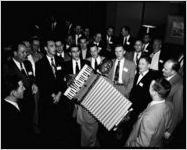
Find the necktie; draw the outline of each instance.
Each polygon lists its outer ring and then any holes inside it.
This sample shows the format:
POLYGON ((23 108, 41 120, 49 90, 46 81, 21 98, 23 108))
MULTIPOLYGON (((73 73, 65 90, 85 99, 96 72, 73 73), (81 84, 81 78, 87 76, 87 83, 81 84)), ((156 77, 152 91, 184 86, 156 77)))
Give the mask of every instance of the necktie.
POLYGON ((20 62, 21 72, 25 75, 27 75, 24 69, 23 68, 22 62, 21 64, 20 62))
POLYGON ((97 68, 97 60, 95 58, 95 71, 97 68))
POLYGON ((126 37, 124 37, 123 42, 123 46, 126 42, 126 37))
POLYGON ((134 63, 138 64, 139 59, 138 55, 139 57, 139 53, 137 53, 136 58, 136 62, 134 63))
POLYGON ((80 73, 79 72, 79 69, 78 62, 76 62, 76 74, 80 73))
POLYGON ((118 63, 115 71, 114 81, 118 81, 119 75, 119 71, 120 61, 118 59, 118 63))
POLYGON ((52 59, 51 57, 51 65, 54 76, 56 77, 56 67, 54 61, 53 57, 52 59))

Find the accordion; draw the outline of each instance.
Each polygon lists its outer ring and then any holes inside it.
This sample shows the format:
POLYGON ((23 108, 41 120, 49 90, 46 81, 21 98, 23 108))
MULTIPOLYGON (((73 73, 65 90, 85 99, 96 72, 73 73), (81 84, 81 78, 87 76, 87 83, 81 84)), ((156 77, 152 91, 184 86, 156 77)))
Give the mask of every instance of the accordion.
POLYGON ((130 106, 131 107, 132 103, 119 92, 113 85, 110 80, 98 74, 94 74, 93 69, 87 65, 85 65, 81 70, 77 76, 75 78, 73 84, 71 84, 65 92, 64 94, 67 98, 71 100, 75 98, 79 101, 81 106, 87 110, 93 116, 100 122, 102 123, 105 128, 109 131, 115 127, 117 127, 129 111, 130 106))

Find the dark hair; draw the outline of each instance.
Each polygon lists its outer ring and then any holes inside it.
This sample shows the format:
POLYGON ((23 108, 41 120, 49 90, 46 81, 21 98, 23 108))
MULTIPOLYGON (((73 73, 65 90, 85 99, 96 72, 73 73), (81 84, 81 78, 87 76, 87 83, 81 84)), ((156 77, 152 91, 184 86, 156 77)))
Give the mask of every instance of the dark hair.
POLYGON ((175 59, 169 59, 168 61, 172 62, 172 70, 176 71, 177 73, 180 68, 180 65, 178 61, 175 59))
POLYGON ((55 39, 51 38, 47 38, 49 39, 45 39, 44 43, 44 47, 47 46, 49 41, 54 41, 55 43, 55 39))
POLYGON ((11 94, 9 93, 14 90, 17 90, 19 86, 18 82, 21 81, 21 78, 17 76, 8 76, 6 79, 6 81, 3 81, 3 90, 2 88, 3 97, 5 97, 11 94))
POLYGON ((18 51, 19 44, 20 45, 22 45, 26 47, 25 43, 22 41, 18 41, 14 43, 12 47, 12 55, 13 57, 13 53, 18 51))
POLYGON ((153 89, 158 93, 160 97, 164 99, 167 98, 168 95, 171 89, 171 84, 168 82, 170 81, 168 81, 162 77, 161 78, 157 78, 155 81, 154 86, 153 84, 153 89))
POLYGON ((142 55, 139 60, 141 59, 145 59, 146 62, 150 64, 151 64, 151 58, 145 55, 142 55))
POLYGON ((125 25, 121 27, 121 31, 124 27, 124 29, 129 32, 127 33, 130 33, 130 27, 125 25))
POLYGON ((77 47, 79 50, 79 46, 75 45, 77 44, 72 44, 70 48, 70 52, 72 48, 77 47))
POLYGON ((87 41, 87 40, 86 36, 81 36, 78 40, 79 44, 81 40, 84 39, 87 41))

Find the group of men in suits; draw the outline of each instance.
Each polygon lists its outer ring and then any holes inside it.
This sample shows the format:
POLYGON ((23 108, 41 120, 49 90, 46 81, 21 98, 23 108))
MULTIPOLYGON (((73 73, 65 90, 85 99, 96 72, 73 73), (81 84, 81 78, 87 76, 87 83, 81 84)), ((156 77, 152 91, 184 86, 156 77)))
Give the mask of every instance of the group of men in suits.
MULTIPOLYGON (((96 33, 92 42, 89 41, 86 36, 82 35, 81 30, 81 26, 76 26, 76 35, 71 37, 76 43, 70 42, 69 47, 60 40, 56 40, 50 39, 46 40, 44 47, 45 53, 38 59, 34 63, 34 73, 32 63, 29 61, 27 52, 29 48, 25 41, 17 44, 13 51, 13 57, 3 67, 3 85, 8 85, 9 77, 17 76, 22 79, 25 89, 24 96, 24 100, 20 102, 20 109, 23 109, 23 113, 25 117, 30 125, 34 124, 33 119, 37 99, 39 114, 39 120, 38 125, 49 138, 49 140, 57 134, 61 125, 63 124, 63 119, 73 116, 80 126, 81 136, 81 146, 99 146, 97 135, 99 125, 97 121, 85 110, 79 105, 72 103, 64 102, 66 99, 63 94, 67 87, 69 78, 74 78, 85 64, 91 66, 96 72, 100 73, 99 67, 106 59, 110 59, 113 65, 109 71, 105 76, 109 78, 115 87, 127 98, 132 101, 134 110, 130 115, 129 132, 133 124, 137 121, 127 142, 126 146, 134 147, 160 147, 161 136, 170 137, 183 117, 183 86, 181 78, 178 74, 179 66, 175 60, 169 59, 168 61, 162 50, 162 42, 159 38, 154 40, 152 50, 149 49, 150 43, 149 35, 145 35, 144 42, 141 39, 135 40, 130 33, 130 28, 126 26, 121 27, 121 36, 115 39, 113 35, 114 29, 111 27, 107 28, 106 36, 102 39, 101 33, 96 33), (146 134, 152 131, 152 129, 161 130, 145 138, 146 134), (164 79, 156 80, 160 76, 164 77, 170 82, 171 86, 164 79), (157 123, 152 126, 151 119, 157 123), (169 106, 166 101, 170 101, 172 107, 169 106), (164 121, 159 116, 161 115, 165 116, 164 121), (167 128, 163 127, 165 123, 168 124, 167 128), (147 107, 150 102, 152 107, 147 107), (157 127, 160 122, 160 128, 157 127), (150 137, 156 135, 153 139, 150 137), (134 133, 136 129, 138 132, 134 133), (58 121, 62 119, 60 123, 58 121), (158 118, 154 116, 155 114, 158 118), (145 124, 145 129, 143 128, 145 124)), ((34 56, 30 52, 31 58, 34 56)))

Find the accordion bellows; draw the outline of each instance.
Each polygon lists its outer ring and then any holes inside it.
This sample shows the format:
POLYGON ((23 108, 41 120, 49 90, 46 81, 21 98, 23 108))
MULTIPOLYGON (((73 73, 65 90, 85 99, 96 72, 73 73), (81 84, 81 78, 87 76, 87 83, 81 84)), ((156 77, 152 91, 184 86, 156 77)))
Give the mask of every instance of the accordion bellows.
MULTIPOLYGON (((109 131, 120 123, 123 118, 125 117, 128 112, 129 109, 132 104, 129 100, 122 95, 112 84, 108 79, 100 75, 97 75, 90 71, 90 75, 86 77, 85 82, 79 90, 75 95, 70 94, 71 95, 75 98, 76 98, 80 101, 80 105, 83 107, 95 117, 98 121, 102 123, 105 128, 109 131)), ((73 85, 69 87, 64 94, 67 98, 70 92, 73 87, 73 85)), ((82 73, 81 72, 76 76, 82 76, 80 75, 83 74, 87 74, 83 71, 82 73)), ((90 66, 84 66, 82 70, 86 70, 84 69, 90 66)), ((71 99, 70 95, 68 99, 71 99)), ((74 80, 79 79, 77 78, 74 80)))

